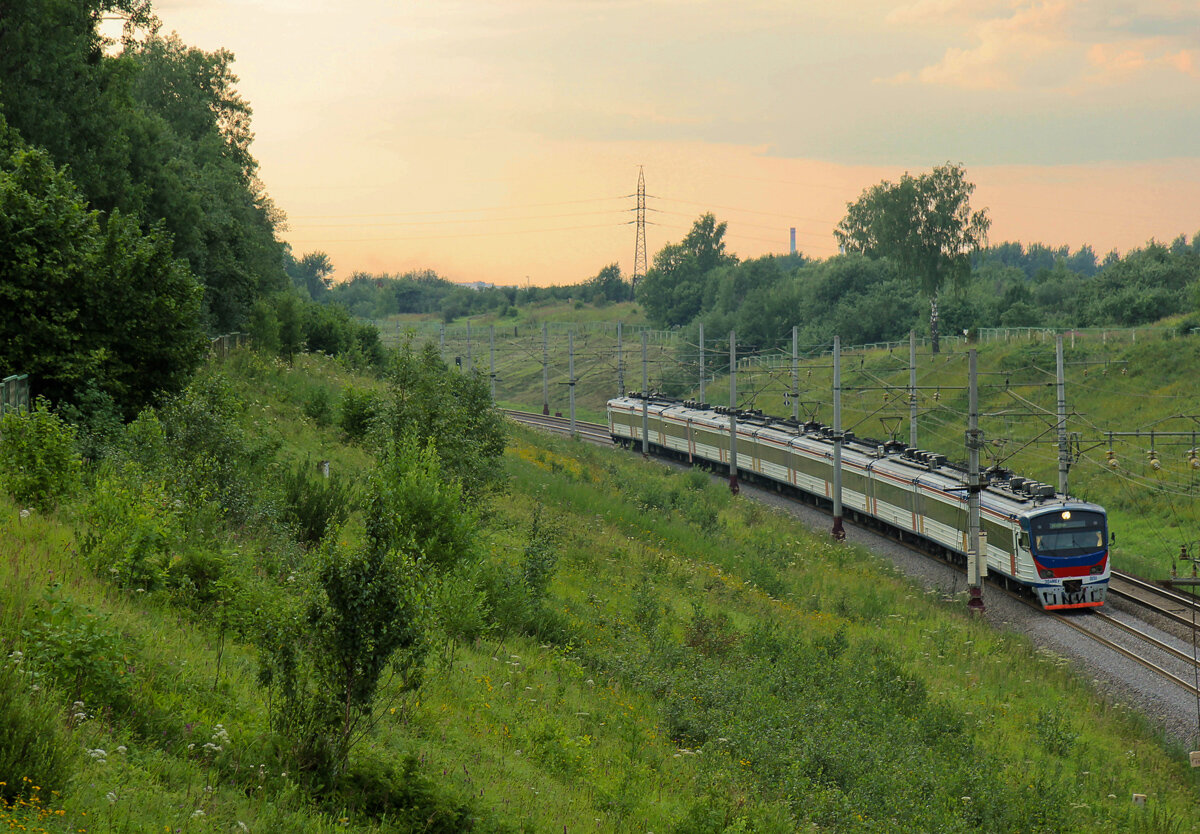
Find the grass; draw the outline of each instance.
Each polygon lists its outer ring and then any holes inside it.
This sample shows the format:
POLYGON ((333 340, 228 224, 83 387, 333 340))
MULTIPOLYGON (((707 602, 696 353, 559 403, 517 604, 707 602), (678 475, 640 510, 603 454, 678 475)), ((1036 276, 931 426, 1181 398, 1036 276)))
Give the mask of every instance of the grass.
MULTIPOLYGON (((1200 468, 1191 467, 1186 451, 1200 446, 1192 378, 1200 362, 1200 338, 1180 337, 1168 321, 1162 327, 1092 332, 1065 339, 1067 421, 1073 460, 1068 481, 1071 494, 1106 506, 1119 542, 1114 550, 1115 566, 1146 577, 1166 578, 1174 568, 1187 575, 1192 565, 1178 563, 1181 546, 1199 560, 1200 468), (1154 446, 1162 468, 1154 470, 1148 454, 1154 446), (1118 465, 1109 465, 1106 452, 1112 449, 1118 465)), ((1009 340, 979 343, 981 428, 988 442, 981 464, 1001 463, 1020 474, 1057 486, 1054 339, 1037 332, 1009 340)), ((843 355, 843 426, 867 437, 909 439, 908 345, 888 349, 845 349, 843 355)), ((955 344, 933 357, 924 348, 918 355, 918 433, 920 446, 965 462, 963 440, 967 419, 967 345, 955 344)), ((576 417, 581 420, 606 423, 605 402, 618 391, 615 326, 578 332, 576 343, 576 417)), ((541 330, 535 329, 497 339, 497 399, 504 407, 541 411, 543 402, 541 330)), ((762 362, 752 359, 738 371, 739 405, 786 417, 794 410, 783 394, 793 386, 790 341, 762 362)), ((678 333, 657 333, 651 341, 648 359, 649 388, 698 398, 694 347, 687 347, 678 333)), ((799 416, 832 423, 832 367, 827 352, 799 362, 799 416)), ((568 414, 567 320, 551 330, 548 344, 550 413, 568 414)), ((640 336, 626 332, 622 360, 626 390, 642 389, 640 336)), ((718 374, 707 381, 706 398, 719 405, 728 401, 728 377, 718 374)), ((461 327, 448 330, 447 354, 461 354, 466 346, 461 327)), ((487 374, 487 331, 480 331, 475 366, 487 374)), ((720 362, 711 344, 708 360, 720 362)))
MULTIPOLYGON (((354 758, 359 775, 400 768, 440 801, 471 808, 481 830, 577 831, 1194 831, 1198 781, 1181 750, 1163 741, 1140 717, 1099 694, 1061 659, 1039 652, 1021 634, 997 632, 963 615, 962 598, 929 595, 867 552, 811 533, 787 517, 723 490, 699 473, 678 472, 632 455, 514 429, 505 459, 509 488, 485 508, 483 572, 488 596, 462 596, 459 607, 480 606, 488 626, 472 639, 436 631, 422 686, 416 693, 384 692, 380 724, 354 758), (546 595, 518 616, 506 614, 504 588, 528 563, 534 518, 541 518, 554 569, 546 595), (1134 792, 1150 795, 1146 809, 1129 803, 1134 792)), ((362 811, 363 792, 323 798, 288 768, 269 725, 253 645, 239 634, 221 635, 209 613, 183 604, 169 593, 116 589, 83 567, 74 555, 75 505, 22 518, 14 504, 0 499, 0 627, 7 636, 34 629, 50 583, 79 619, 95 611, 120 651, 125 708, 86 703, 80 720, 64 701, 61 722, 77 755, 73 775, 41 804, 55 813, 7 807, 0 819, 54 831, 369 831, 423 830, 416 825, 362 811)), ((351 474, 368 464, 365 453, 303 413, 312 386, 370 385, 323 358, 308 357, 293 368, 242 357, 225 368, 248 406, 242 419, 279 437, 281 456, 318 455, 351 474)), ((246 527, 212 545, 237 548, 247 561, 269 546, 246 527)), ((289 593, 285 578, 264 577, 280 594, 289 593)), ((5 654, 29 642, 10 636, 5 654)))

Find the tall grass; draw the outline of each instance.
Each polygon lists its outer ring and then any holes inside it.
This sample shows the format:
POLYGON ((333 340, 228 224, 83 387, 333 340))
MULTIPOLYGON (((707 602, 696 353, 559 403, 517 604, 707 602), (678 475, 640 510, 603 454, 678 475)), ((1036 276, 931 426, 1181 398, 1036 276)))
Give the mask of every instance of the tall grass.
MULTIPOLYGON (((26 808, 0 810, 0 819, 60 831, 506 831, 740 831, 1195 830, 1196 777, 1142 719, 1099 694, 1059 659, 1037 652, 1022 635, 996 632, 962 615, 961 600, 928 595, 863 550, 835 543, 691 473, 680 473, 629 455, 515 429, 505 459, 508 491, 480 504, 479 555, 430 591, 431 634, 438 635, 418 690, 384 689, 376 723, 337 785, 317 785, 294 771, 273 731, 259 679, 254 620, 220 613, 284 605, 309 567, 304 549, 280 551, 280 529, 252 520, 209 539, 189 530, 190 546, 217 548, 245 597, 183 598, 168 585, 158 590, 116 586, 74 556, 81 503, 27 515, 0 497, 0 627, 43 684, 45 739, 70 762, 45 814, 26 808), (79 706, 70 701, 62 673, 115 651, 120 665, 93 676, 79 706), (43 623, 56 624, 59 648, 79 647, 78 659, 37 640, 43 623), (1150 794, 1148 808, 1131 806, 1132 792, 1150 794)), ((371 385, 320 359, 296 369, 244 358, 225 367, 234 391, 248 404, 241 418, 275 432, 286 460, 318 454, 352 478, 366 458, 302 409, 307 385, 371 385)), ((37 775, 0 772, 0 782, 37 775)))

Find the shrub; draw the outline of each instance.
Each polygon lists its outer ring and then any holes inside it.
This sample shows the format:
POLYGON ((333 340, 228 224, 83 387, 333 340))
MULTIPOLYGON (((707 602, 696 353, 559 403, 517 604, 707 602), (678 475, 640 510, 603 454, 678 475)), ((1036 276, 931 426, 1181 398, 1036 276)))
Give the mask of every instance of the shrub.
POLYGON ((48 591, 36 614, 36 623, 23 633, 27 648, 26 660, 35 678, 48 680, 68 695, 71 702, 82 702, 90 708, 107 707, 122 710, 127 704, 127 656, 131 653, 130 640, 109 624, 107 616, 58 596, 56 587, 48 591))
POLYGON ((488 832, 512 830, 502 824, 480 816, 473 808, 438 788, 434 781, 422 773, 416 757, 409 754, 398 767, 376 755, 367 755, 350 763, 329 799, 336 801, 338 807, 377 818, 386 817, 392 825, 388 830, 434 834, 455 834, 466 831, 488 832))
POLYGON ((339 404, 339 427, 348 441, 361 444, 367 437, 379 414, 381 406, 381 399, 375 392, 361 390, 350 387, 344 391, 339 404))
POLYGON ((317 425, 323 428, 331 424, 333 416, 332 400, 328 390, 323 386, 314 387, 305 400, 303 406, 303 413, 317 425))
POLYGON ((347 548, 330 536, 322 547, 313 581, 301 617, 281 612, 277 624, 264 635, 259 674, 260 683, 270 688, 272 724, 288 739, 296 765, 324 784, 342 772, 351 751, 375 722, 376 694, 387 672, 389 684, 396 678, 394 692, 417 687, 425 652, 423 612, 425 592, 412 560, 403 554, 366 545, 347 548))
POLYGON ((285 469, 282 476, 285 507, 284 518, 296 526, 299 542, 309 546, 317 544, 330 529, 340 526, 349 514, 352 501, 352 485, 345 479, 333 473, 327 478, 318 476, 316 466, 307 456, 304 461, 296 463, 291 469, 285 469))
POLYGON ((164 585, 171 560, 183 539, 176 505, 162 484, 150 478, 135 480, 109 470, 100 476, 83 512, 86 529, 79 537, 80 555, 98 575, 123 587, 152 591, 164 585))
POLYGON ((73 744, 60 719, 59 709, 46 690, 37 686, 25 668, 24 658, 20 652, 13 652, 7 660, 0 658, 0 800, 10 803, 29 792, 33 785, 39 786, 41 796, 49 796, 51 791, 61 791, 71 777, 76 763, 73 744))
POLYGON ((0 419, 0 486, 20 504, 50 510, 61 500, 71 495, 80 483, 83 463, 75 448, 76 433, 73 427, 51 411, 46 399, 38 398, 34 410, 26 416, 9 414, 0 419))

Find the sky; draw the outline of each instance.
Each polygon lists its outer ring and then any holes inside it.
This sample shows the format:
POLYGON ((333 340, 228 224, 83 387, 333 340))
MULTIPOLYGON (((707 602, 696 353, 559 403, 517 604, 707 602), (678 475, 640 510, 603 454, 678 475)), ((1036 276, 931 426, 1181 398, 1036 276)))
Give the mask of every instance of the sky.
POLYGON ((327 252, 341 281, 360 271, 378 274, 430 269, 453 281, 524 285, 577 284, 616 262, 627 276, 634 269, 636 192, 639 170, 645 176, 648 256, 681 237, 706 210, 727 223, 726 248, 743 259, 788 251, 792 226, 802 254, 823 259, 837 253, 832 230, 864 188, 948 163, 961 164, 976 187, 970 203, 992 217, 990 239, 1118 251, 1200 232, 1200 0, 910 0, 253 0, 156 0, 163 31, 204 50, 231 50, 240 93, 254 109, 255 154, 266 191, 288 219, 284 236, 296 254, 327 252))

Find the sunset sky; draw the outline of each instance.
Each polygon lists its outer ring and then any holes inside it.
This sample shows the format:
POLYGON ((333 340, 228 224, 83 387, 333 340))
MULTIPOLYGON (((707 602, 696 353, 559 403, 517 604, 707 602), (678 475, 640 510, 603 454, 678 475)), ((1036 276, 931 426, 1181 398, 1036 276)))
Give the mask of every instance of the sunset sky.
POLYGON ((634 195, 640 165, 648 186, 648 254, 682 238, 697 215, 709 210, 728 223, 727 247, 743 258, 788 251, 788 227, 796 227, 799 251, 820 258, 836 253, 832 229, 864 187, 948 162, 962 163, 977 186, 971 205, 990 209, 992 242, 1015 240, 1076 247, 1089 242, 1099 255, 1200 231, 1200 2, 1165 0, 914 0, 908 3, 855 0, 343 0, 156 0, 163 27, 195 47, 232 50, 241 93, 254 107, 255 152, 266 189, 288 218, 287 238, 297 256, 317 249, 329 253, 341 280, 358 271, 395 273, 427 267, 452 280, 520 284, 577 283, 615 261, 629 274, 635 248, 634 195))

